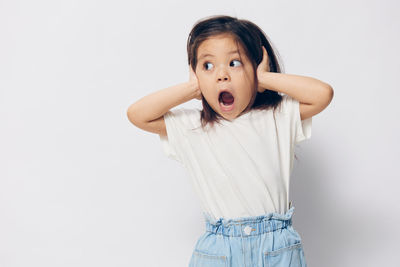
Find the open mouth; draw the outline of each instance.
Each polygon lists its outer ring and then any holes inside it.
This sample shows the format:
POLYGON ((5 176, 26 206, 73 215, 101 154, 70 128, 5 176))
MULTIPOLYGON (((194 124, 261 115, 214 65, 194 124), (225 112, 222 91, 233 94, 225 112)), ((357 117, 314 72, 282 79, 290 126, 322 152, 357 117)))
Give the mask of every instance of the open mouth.
POLYGON ((230 92, 226 91, 222 91, 219 96, 219 101, 221 108, 225 111, 229 111, 233 109, 234 98, 232 94, 230 92))
POLYGON ((224 91, 220 93, 219 98, 219 102, 226 106, 232 105, 234 101, 234 98, 232 94, 226 91, 224 91))

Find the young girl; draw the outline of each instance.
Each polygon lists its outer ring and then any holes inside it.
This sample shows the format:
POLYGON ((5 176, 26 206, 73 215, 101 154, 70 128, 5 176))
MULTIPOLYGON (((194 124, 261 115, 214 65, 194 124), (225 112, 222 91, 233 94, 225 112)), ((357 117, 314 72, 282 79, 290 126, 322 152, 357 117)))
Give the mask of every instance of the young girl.
POLYGON ((312 116, 322 111, 330 102, 333 96, 332 86, 313 78, 287 74, 282 74, 274 51, 264 32, 252 22, 228 16, 211 16, 196 23, 189 35, 187 47, 190 76, 189 81, 156 92, 142 98, 128 108, 128 119, 140 129, 159 134, 165 155, 183 164, 190 174, 192 184, 200 199, 205 220, 205 232, 196 242, 189 266, 235 267, 268 266, 306 266, 301 237, 291 224, 294 208, 289 201, 289 185, 295 145, 311 136, 312 116), (202 100, 203 109, 172 108, 194 98, 202 100))

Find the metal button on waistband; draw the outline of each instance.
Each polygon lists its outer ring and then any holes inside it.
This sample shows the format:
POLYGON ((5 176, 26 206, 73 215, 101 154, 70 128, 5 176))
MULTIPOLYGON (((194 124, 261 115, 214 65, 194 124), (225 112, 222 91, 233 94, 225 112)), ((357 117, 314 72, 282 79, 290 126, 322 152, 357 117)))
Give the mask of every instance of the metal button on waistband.
POLYGON ((248 235, 251 233, 252 229, 250 226, 247 226, 242 230, 248 235))

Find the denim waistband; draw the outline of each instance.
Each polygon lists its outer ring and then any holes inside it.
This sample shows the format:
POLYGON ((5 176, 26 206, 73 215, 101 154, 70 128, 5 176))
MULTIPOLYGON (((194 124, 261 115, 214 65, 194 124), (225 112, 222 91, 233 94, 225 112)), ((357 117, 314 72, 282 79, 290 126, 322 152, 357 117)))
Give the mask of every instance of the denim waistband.
POLYGON ((292 217, 294 210, 294 206, 292 206, 286 213, 282 214, 273 212, 257 216, 247 217, 240 217, 231 219, 221 218, 215 221, 211 217, 204 213, 206 227, 206 231, 227 236, 250 236, 257 235, 287 227, 287 226, 292 225, 292 217))

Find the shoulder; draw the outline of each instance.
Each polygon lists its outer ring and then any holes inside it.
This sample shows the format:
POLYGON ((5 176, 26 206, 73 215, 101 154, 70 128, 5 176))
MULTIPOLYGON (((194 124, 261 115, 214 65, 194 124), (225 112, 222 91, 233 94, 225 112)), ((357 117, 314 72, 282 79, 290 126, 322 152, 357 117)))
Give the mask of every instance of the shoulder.
POLYGON ((176 108, 169 110, 166 114, 165 112, 164 118, 166 125, 170 124, 169 125, 185 129, 190 129, 196 127, 198 127, 201 123, 201 110, 200 110, 196 108, 176 108))
POLYGON ((200 116, 201 110, 194 108, 176 108, 168 111, 164 116, 166 117, 184 121, 187 120, 195 120, 200 118, 200 116))
POLYGON ((292 112, 293 108, 296 104, 296 99, 288 95, 282 94, 282 98, 277 107, 277 112, 284 114, 289 114, 292 112))
POLYGON ((314 105, 299 102, 298 100, 288 95, 283 95, 282 105, 284 110, 285 110, 285 113, 294 113, 295 115, 299 115, 301 120, 303 120, 307 119, 311 117, 315 114, 314 109, 314 105))

